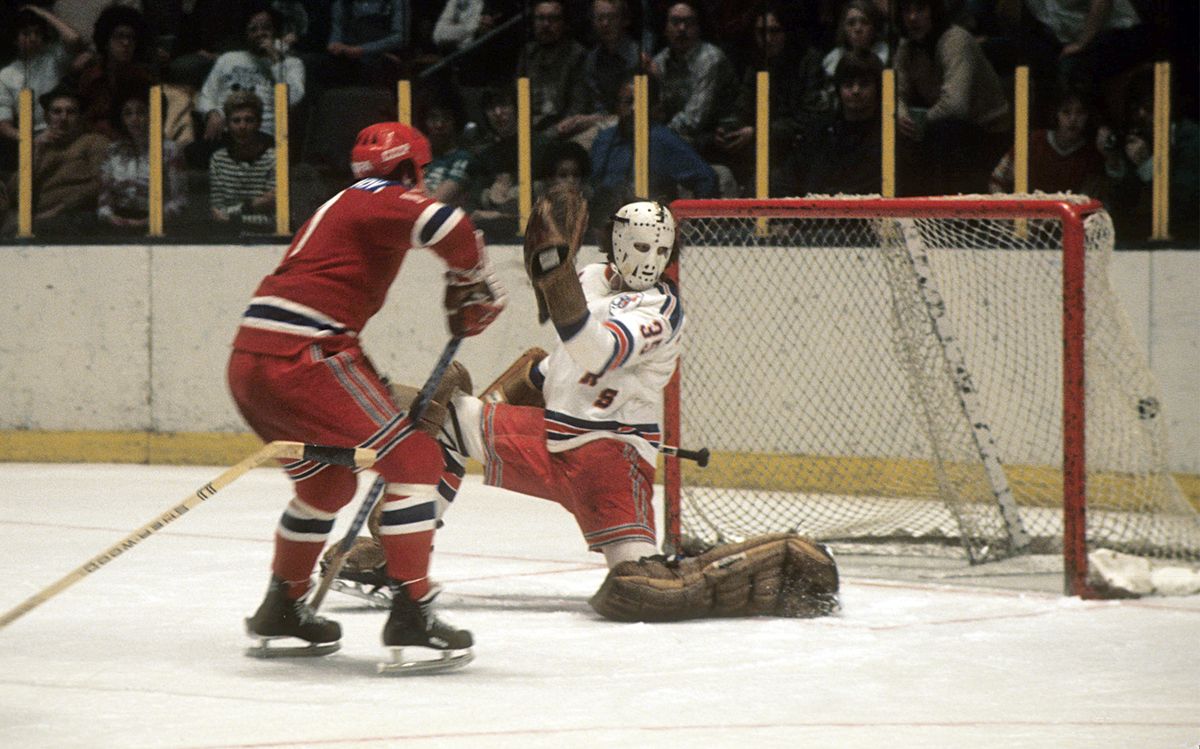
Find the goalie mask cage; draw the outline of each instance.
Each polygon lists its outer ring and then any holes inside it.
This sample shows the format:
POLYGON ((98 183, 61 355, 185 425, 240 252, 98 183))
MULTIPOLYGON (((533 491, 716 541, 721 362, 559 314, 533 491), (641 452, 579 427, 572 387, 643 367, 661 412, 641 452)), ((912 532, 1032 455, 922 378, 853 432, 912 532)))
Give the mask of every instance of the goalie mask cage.
POLYGON ((967 196, 950 198, 857 198, 678 201, 671 206, 682 223, 684 250, 677 271, 688 318, 684 356, 667 393, 664 424, 666 442, 712 449, 709 468, 665 462, 667 550, 679 552, 768 532, 794 530, 827 543, 839 552, 964 554, 974 564, 1029 553, 1062 554, 1067 594, 1098 596, 1088 585, 1088 550, 1102 548, 1149 557, 1194 561, 1200 556, 1200 518, 1167 468, 1166 438, 1156 385, 1106 277, 1114 239, 1111 221, 1098 202, 1077 196, 967 196))

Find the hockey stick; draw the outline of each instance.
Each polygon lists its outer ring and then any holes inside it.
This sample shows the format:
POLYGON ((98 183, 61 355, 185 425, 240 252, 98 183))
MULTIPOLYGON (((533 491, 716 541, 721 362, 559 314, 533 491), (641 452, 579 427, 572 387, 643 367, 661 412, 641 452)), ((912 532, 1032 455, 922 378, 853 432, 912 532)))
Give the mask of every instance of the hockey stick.
POLYGON ((54 583, 26 600, 0 617, 0 630, 26 613, 116 558, 167 525, 185 514, 249 471, 273 459, 304 460, 327 464, 366 468, 374 464, 376 455, 374 450, 359 448, 346 448, 314 445, 288 441, 275 441, 267 444, 256 452, 230 468, 186 498, 54 583))
MULTIPOLYGON (((318 609, 334 580, 340 571, 351 548, 386 487, 387 481, 379 475, 368 492, 346 532, 336 547, 334 553, 322 573, 318 586, 313 595, 309 604, 314 612, 318 609)), ((449 340, 434 368, 414 400, 407 418, 414 426, 425 409, 449 367, 462 341, 461 337, 456 336, 449 340)))
POLYGON ((680 458, 694 461, 702 468, 707 466, 710 458, 710 452, 708 448, 702 448, 698 450, 689 450, 684 448, 666 445, 660 445, 658 449, 662 453, 669 456, 675 456, 680 458))

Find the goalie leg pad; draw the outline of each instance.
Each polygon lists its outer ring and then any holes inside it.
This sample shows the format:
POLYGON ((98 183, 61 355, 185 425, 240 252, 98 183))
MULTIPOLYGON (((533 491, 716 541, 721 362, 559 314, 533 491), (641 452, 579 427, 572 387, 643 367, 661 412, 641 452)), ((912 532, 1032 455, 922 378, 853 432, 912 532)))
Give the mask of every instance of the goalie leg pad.
MULTIPOLYGON (((446 419, 448 403, 455 392, 461 391, 469 394, 472 390, 472 383, 469 371, 459 361, 453 360, 431 397, 415 426, 436 439, 439 434, 446 419)), ((411 411, 419 390, 408 385, 390 382, 389 387, 393 400, 398 407, 411 411)))
POLYGON ((814 616, 829 613, 836 608, 837 579, 836 566, 828 552, 818 545, 793 534, 772 534, 717 547, 698 557, 669 561, 656 556, 614 566, 589 604, 604 617, 618 621, 675 621, 699 618, 768 615, 793 616, 814 616))
POLYGON ((515 360, 498 378, 481 393, 480 397, 485 403, 505 402, 515 405, 524 406, 545 407, 542 390, 534 383, 531 375, 533 368, 548 356, 547 352, 539 347, 531 347, 515 360))

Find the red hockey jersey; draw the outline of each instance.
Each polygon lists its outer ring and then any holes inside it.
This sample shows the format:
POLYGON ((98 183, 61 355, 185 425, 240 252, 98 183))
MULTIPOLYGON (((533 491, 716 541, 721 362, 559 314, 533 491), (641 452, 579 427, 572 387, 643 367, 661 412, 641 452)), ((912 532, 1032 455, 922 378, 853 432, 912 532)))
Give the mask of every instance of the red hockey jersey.
POLYGON ((327 353, 357 345, 357 337, 367 321, 379 311, 409 249, 427 247, 443 259, 451 270, 470 270, 480 264, 481 252, 471 221, 461 210, 439 202, 423 193, 385 179, 367 178, 342 191, 321 206, 299 230, 279 266, 260 283, 244 315, 233 345, 236 350, 291 356, 318 339, 327 353))

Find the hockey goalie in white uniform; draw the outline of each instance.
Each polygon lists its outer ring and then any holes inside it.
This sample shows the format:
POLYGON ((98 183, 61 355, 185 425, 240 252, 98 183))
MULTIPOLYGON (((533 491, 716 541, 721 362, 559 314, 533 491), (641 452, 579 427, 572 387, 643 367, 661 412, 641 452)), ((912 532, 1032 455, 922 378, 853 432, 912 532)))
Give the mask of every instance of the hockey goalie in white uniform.
MULTIPOLYGON (((685 337, 686 318, 676 285, 662 275, 680 253, 676 220, 667 206, 645 200, 621 206, 600 238, 607 261, 576 268, 575 259, 587 221, 586 203, 571 189, 554 189, 538 202, 526 230, 525 265, 538 298, 539 320, 552 322, 560 340, 550 354, 531 349, 479 397, 472 396, 466 371, 458 366, 423 420, 443 445, 448 467, 461 469, 465 455, 484 463, 485 483, 557 502, 572 513, 590 549, 604 554, 610 573, 590 603, 599 614, 621 621, 662 621, 711 616, 778 614, 795 616, 825 613, 836 603, 837 573, 832 559, 824 548, 792 534, 777 534, 711 550, 700 557, 669 560, 658 554, 652 499, 665 385, 674 373, 685 337)), ((369 582, 372 542, 362 541, 341 573, 350 581, 369 582)), ((455 487, 442 496, 451 501, 455 487)))

